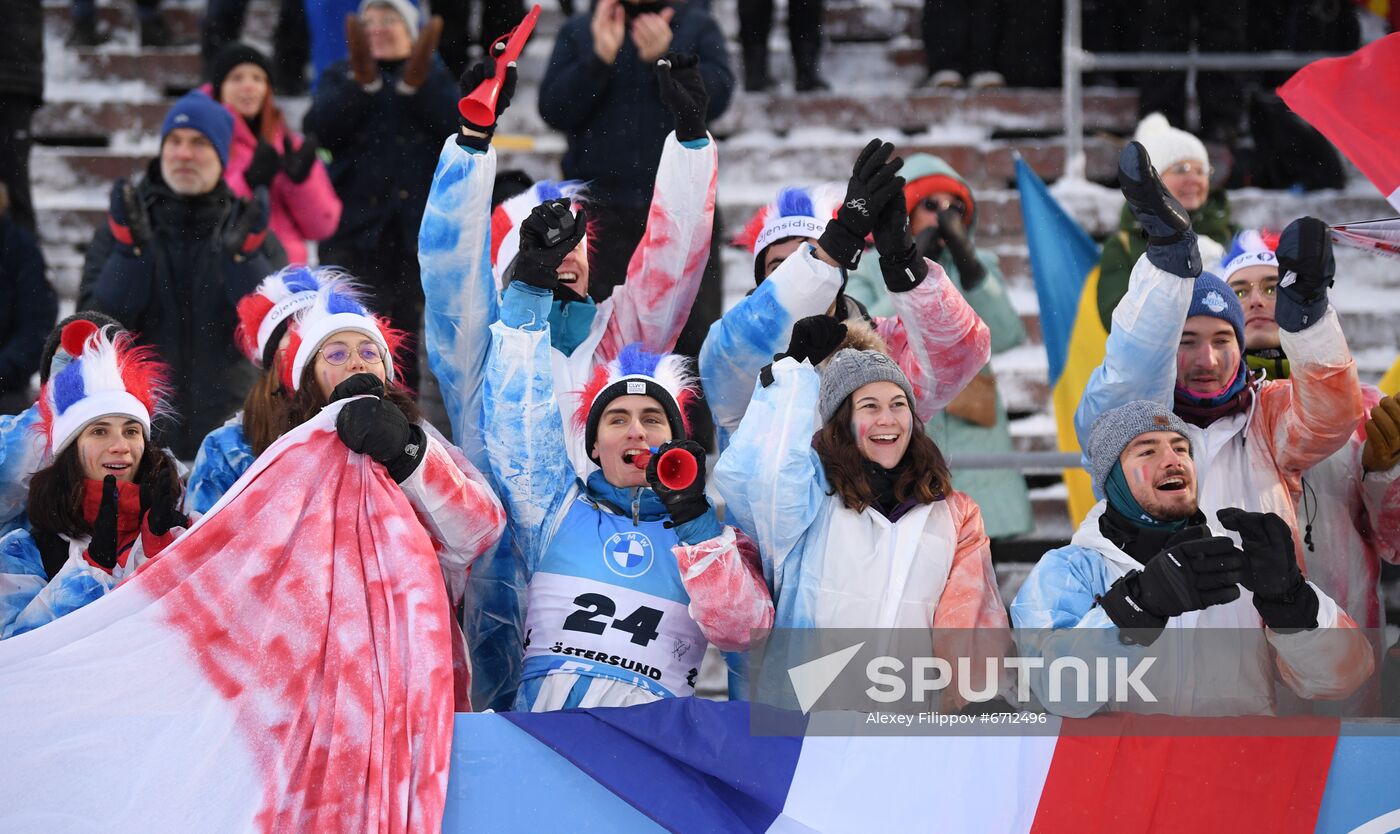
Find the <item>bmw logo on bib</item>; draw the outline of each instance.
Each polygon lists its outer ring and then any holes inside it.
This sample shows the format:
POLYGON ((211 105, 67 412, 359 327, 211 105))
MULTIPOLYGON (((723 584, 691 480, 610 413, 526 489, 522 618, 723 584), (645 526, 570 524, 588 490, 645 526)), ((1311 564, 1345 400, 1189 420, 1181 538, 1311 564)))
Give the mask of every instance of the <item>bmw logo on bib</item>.
POLYGON ((617 575, 629 578, 639 577, 648 571, 654 560, 654 548, 649 538, 644 534, 637 532, 614 533, 603 545, 604 560, 609 569, 617 575))

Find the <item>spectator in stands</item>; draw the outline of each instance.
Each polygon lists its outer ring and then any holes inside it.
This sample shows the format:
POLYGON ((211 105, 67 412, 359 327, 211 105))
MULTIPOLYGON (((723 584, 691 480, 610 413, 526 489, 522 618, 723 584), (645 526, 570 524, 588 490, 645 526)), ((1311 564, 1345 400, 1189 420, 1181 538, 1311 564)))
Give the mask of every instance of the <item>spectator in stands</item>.
POLYGON ((37 241, 30 230, 17 222, 9 205, 6 184, 0 180, 0 415, 17 413, 33 403, 28 382, 38 368, 44 341, 57 316, 57 297, 47 279, 45 262, 37 241))
POLYGON ((909 379, 917 397, 912 406, 922 422, 952 401, 987 361, 990 337, 986 327, 940 268, 920 255, 909 229, 897 157, 892 159, 893 146, 873 139, 858 158, 845 189, 784 189, 774 203, 760 212, 760 227, 752 241, 757 289, 713 325, 701 351, 701 371, 722 449, 745 415, 758 371, 793 341, 803 346, 814 365, 844 345, 886 351, 909 379), (848 267, 867 257, 878 265, 889 314, 873 317, 842 290, 848 267), (864 257, 861 252, 866 234, 874 234, 876 252, 864 257), (848 205, 863 202, 870 213, 867 217, 848 205))
POLYGON ((773 606, 753 545, 729 526, 721 526, 705 493, 705 451, 687 436, 684 406, 696 394, 686 358, 650 352, 637 342, 622 346, 613 361, 595 368, 567 424, 557 402, 549 310, 563 264, 584 238, 584 214, 575 215, 564 200, 540 204, 523 223, 514 278, 505 291, 486 363, 483 431, 493 473, 506 505, 512 539, 520 556, 528 594, 525 652, 516 710, 546 711, 577 706, 623 706, 694 694, 697 675, 709 641, 730 652, 748 649, 752 631, 772 626, 773 606), (689 457, 697 473, 688 484, 663 485, 657 463, 668 452, 689 457), (579 627, 590 598, 616 616, 610 628, 579 627), (569 452, 580 446, 598 468, 582 479, 569 452))
MULTIPOLYGON (((637 0, 598 0, 591 14, 574 15, 561 27, 539 94, 539 110, 546 123, 567 135, 568 147, 562 166, 565 178, 589 182, 590 218, 597 228, 590 249, 590 295, 601 303, 627 276, 627 266, 646 228, 649 202, 663 148, 679 117, 663 103, 666 92, 658 84, 653 65, 667 52, 696 53, 707 97, 703 123, 713 123, 728 107, 734 87, 723 32, 702 2, 687 0, 667 4, 637 0)), ((722 220, 716 210, 710 256, 702 285, 676 350, 691 357, 698 352, 707 326, 719 316, 721 300, 719 243, 722 220)))
POLYGON ((275 236, 268 233, 269 206, 263 189, 251 200, 238 199, 221 178, 228 156, 234 120, 227 111, 202 93, 192 91, 174 104, 162 125, 159 157, 149 164, 145 177, 137 184, 118 179, 112 190, 107 223, 96 232, 86 255, 77 308, 92 309, 113 316, 151 344, 171 368, 174 412, 182 418, 176 426, 158 418, 154 434, 159 445, 170 447, 181 460, 192 459, 203 436, 224 421, 240 403, 252 378, 234 343, 235 304, 267 274, 285 262, 285 255, 275 236))
MULTIPOLYGON (((1110 710, 1186 715, 1245 715, 1274 713, 1277 678, 1303 699, 1344 699, 1370 676, 1376 665, 1372 649, 1352 620, 1317 583, 1305 581, 1296 557, 1295 535, 1285 520, 1273 513, 1222 507, 1215 514, 1218 524, 1199 507, 1195 456, 1206 452, 1191 439, 1201 437, 1160 401, 1132 401, 1102 413, 1087 438, 1086 461, 1098 493, 1105 495, 1081 524, 1069 545, 1049 552, 1038 561, 1012 603, 1011 615, 1024 656, 1041 656, 1048 665, 1059 658, 1078 657, 1094 668, 1096 657, 1139 657, 1153 649, 1170 654, 1141 677, 1156 701, 1112 702, 1110 710), (1178 629, 1211 629, 1187 647, 1176 643, 1178 629), (1245 640, 1241 630, 1262 631, 1258 641, 1245 640), (1238 548, 1223 530, 1239 535, 1238 548)), ((1043 671, 1031 674, 1032 689, 1049 711, 1078 718, 1105 707, 1107 694, 1080 700, 1051 698, 1043 671)), ((1106 694, 1119 689, 1110 681, 1089 690, 1106 694)))
MULTIPOLYGON (((1132 17, 1138 28, 1138 42, 1142 51, 1152 53, 1185 53, 1193 44, 1202 52, 1244 52, 1247 47, 1246 29, 1255 12, 1248 0, 1148 0, 1138 7, 1132 17)), ((1199 106, 1201 135, 1208 141, 1232 148, 1239 140, 1241 115, 1245 111, 1239 72, 1201 72, 1196 77, 1196 98, 1199 106)), ((1173 125, 1186 124, 1187 75, 1183 70, 1142 72, 1138 80, 1140 115, 1162 112, 1173 125)), ((1336 10, 1346 4, 1338 3, 1331 6, 1336 10)), ((1265 8, 1273 4, 1257 4, 1265 8)))
MULTIPOLYGON (((974 245, 979 206, 966 180, 941 158, 925 154, 910 155, 901 172, 907 182, 902 195, 908 210, 910 230, 922 256, 938 263, 990 331, 993 355, 1007 351, 1025 341, 1025 329, 1008 296, 995 253, 974 245)), ((996 380, 989 363, 948 405, 929 419, 925 429, 940 447, 971 453, 1009 453, 1014 451, 1007 422, 1006 410, 997 390, 996 380)), ((981 508, 988 536, 996 539, 1029 533, 1034 525, 1024 477, 1016 470, 982 470, 954 470, 954 488, 968 494, 981 508)), ((894 312, 874 259, 868 259, 851 273, 846 292, 878 316, 894 312)))
MULTIPOLYGON (((1296 509, 1303 532, 1303 557, 1307 575, 1325 589, 1357 624, 1377 637, 1376 650, 1380 651, 1379 632, 1385 625, 1384 609, 1379 592, 1381 561, 1400 562, 1400 400, 1385 398, 1375 386, 1361 385, 1364 415, 1341 449, 1303 474, 1296 509)), ((1238 236, 1220 275, 1243 304, 1246 367, 1268 379, 1290 379, 1291 364, 1282 348, 1276 310, 1279 293, 1279 259, 1271 245, 1278 242, 1252 229, 1238 236)), ((1374 715, 1379 702, 1378 680, 1364 688, 1363 714, 1374 715)))
MULTIPOLYGON (((755 539, 775 594, 777 628, 1006 629, 1007 621, 978 507, 967 495, 953 490, 943 455, 914 416, 915 389, 896 363, 878 350, 838 350, 818 376, 816 362, 796 332, 787 352, 761 373, 752 404, 714 471, 715 486, 737 526, 755 539)), ((961 704, 944 702, 944 708, 957 709, 961 704)))
POLYGON ((1297 280, 1278 289, 1274 313, 1281 345, 1290 360, 1290 379, 1255 381, 1242 357, 1245 344, 1245 316, 1236 294, 1215 275, 1203 273, 1189 214, 1164 186, 1141 143, 1130 142, 1119 159, 1119 181, 1125 197, 1148 236, 1146 254, 1135 266, 1127 293, 1115 311, 1104 362, 1091 375, 1074 418, 1082 449, 1091 449, 1091 430, 1098 416, 1130 401, 1151 400, 1173 410, 1187 425, 1185 433, 1200 456, 1196 462, 1203 511, 1209 514, 1226 507, 1275 514, 1300 531, 1294 507, 1300 477, 1347 444, 1363 414, 1360 385, 1337 315, 1327 303, 1334 270, 1328 228, 1319 220, 1304 217, 1287 226, 1279 243, 1279 267, 1293 271, 1297 280))
MULTIPOLYGON (((562 420, 572 420, 579 396, 597 367, 614 361, 627 343, 638 343, 649 352, 668 353, 674 347, 700 283, 710 242, 717 175, 717 148, 706 132, 703 85, 696 57, 668 53, 667 66, 655 68, 667 102, 677 113, 676 132, 666 139, 649 208, 648 230, 628 267, 629 280, 608 299, 596 304, 588 294, 593 275, 586 255, 595 242, 596 226, 556 266, 557 282, 547 308, 557 398, 562 420)), ((491 144, 495 126, 463 122, 455 139, 444 144, 418 241, 427 306, 425 333, 429 363, 438 382, 457 444, 483 469, 488 468, 481 426, 484 375, 491 330, 502 314, 501 290, 531 256, 521 250, 522 224, 539 203, 554 201, 563 213, 573 198, 585 202, 577 183, 542 181, 491 210, 497 155, 491 144)), ((472 573, 476 605, 469 633, 478 667, 478 702, 508 709, 518 677, 524 631, 518 608, 525 581, 519 557, 504 546, 472 573)), ((470 93, 495 66, 489 59, 463 77, 462 94, 470 93)), ((580 475, 595 468, 582 446, 581 435, 568 450, 580 475)), ((514 90, 514 69, 508 69, 496 107, 497 118, 508 106, 514 90)))
POLYGON ((322 270, 314 303, 298 312, 281 363, 281 381, 288 390, 288 426, 299 426, 339 399, 354 398, 337 413, 336 432, 349 451, 366 455, 399 486, 422 528, 415 533, 429 537, 441 567, 450 607, 457 709, 469 711, 470 669, 457 617, 472 561, 496 547, 505 522, 501 504, 481 473, 425 421, 398 376, 404 354, 399 349, 401 334, 389 327, 386 319, 364 306, 363 297, 347 282, 322 270))
MULTIPOLYGON (((1161 115, 1155 113, 1146 117, 1138 126, 1133 140, 1143 145, 1172 197, 1189 213, 1203 268, 1208 271, 1216 270, 1236 229, 1232 221, 1228 198, 1223 190, 1213 191, 1211 187, 1212 170, 1204 144, 1190 133, 1171 127, 1161 115)), ((1101 320, 1111 329, 1112 313, 1128 289, 1129 276, 1148 246, 1131 205, 1125 204, 1121 212, 1119 231, 1105 241, 1101 256, 1098 289, 1098 304, 1101 320)))
POLYGON ((337 231, 319 247, 320 263, 338 265, 356 275, 370 295, 370 307, 387 316, 392 326, 408 334, 401 381, 411 390, 418 388, 417 339, 422 326, 423 298, 418 266, 417 239, 436 159, 444 137, 456 131, 457 82, 433 56, 442 27, 441 18, 434 18, 419 34, 418 13, 406 0, 363 0, 359 17, 346 20, 350 58, 325 70, 302 126, 331 150, 330 176, 344 207, 337 231))
MULTIPOLYGON (((262 61, 273 88, 281 96, 300 96, 306 92, 306 66, 310 57, 310 36, 306 14, 306 0, 280 0, 277 22, 273 34, 273 56, 270 68, 262 61)), ((209 0, 200 27, 202 57, 206 76, 213 76, 215 60, 226 47, 240 39, 249 0, 209 0)))
POLYGON ((70 322, 63 334, 64 347, 77 349, 77 355, 51 378, 41 393, 41 432, 47 442, 45 457, 52 462, 32 476, 26 510, 33 530, 13 530, 0 541, 0 639, 35 629, 106 594, 147 560, 154 557, 190 524, 179 511, 180 479, 176 463, 151 441, 152 416, 165 406, 165 370, 149 348, 135 346, 131 335, 100 331, 89 321, 70 322))
MULTIPOLYGON (((34 472, 46 465, 47 445, 37 431, 41 416, 40 403, 34 402, 16 414, 0 414, 0 537, 14 529, 29 527, 24 512, 30 479, 34 472)), ((86 320, 115 335, 122 327, 113 318, 88 310, 63 319, 49 333, 44 343, 39 366, 41 389, 51 376, 71 362, 75 354, 81 352, 81 343, 72 344, 73 352, 69 352, 60 341, 66 325, 79 320, 86 320)))
POLYGON ((40 0, 20 0, 5 6, 5 26, 0 35, 0 182, 7 186, 10 218, 34 233, 37 229, 29 176, 29 160, 32 141, 31 124, 33 113, 42 104, 44 83, 43 8, 40 0))
MULTIPOLYGON (((140 46, 144 48, 163 48, 185 45, 185 40, 175 38, 160 11, 160 0, 135 0, 140 46)), ((72 26, 67 41, 68 46, 85 47, 95 47, 107 42, 112 36, 112 32, 98 27, 96 12, 96 0, 72 0, 72 26)))
MULTIPOLYGON (((793 58, 796 92, 830 91, 831 86, 822 76, 819 69, 821 50, 821 28, 824 12, 824 0, 790 0, 787 9, 787 29, 793 58)), ((774 0, 739 0, 739 34, 743 54, 744 90, 751 92, 764 92, 771 86, 768 43, 774 16, 774 0)))
POLYGON ((237 344, 247 358, 261 373, 249 390, 241 411, 204 437, 188 477, 185 505, 188 511, 206 513, 269 446, 291 428, 288 404, 289 386, 284 384, 282 370, 297 321, 296 314, 312 306, 325 279, 336 275, 329 269, 312 271, 303 266, 289 266, 269 276, 238 303, 237 344))
POLYGON ((271 216, 269 227, 281 242, 291 263, 307 263, 307 242, 324 240, 335 231, 343 209, 323 163, 318 159, 315 136, 298 137, 286 123, 282 113, 273 100, 271 67, 263 54, 252 47, 235 43, 226 47, 213 62, 208 92, 234 116, 232 141, 223 178, 236 195, 249 198, 257 187, 269 190, 271 216))
MULTIPOLYGON (((473 0, 439 0, 432 4, 432 11, 443 18, 444 24, 443 33, 438 52, 450 72, 456 77, 460 77, 468 68, 473 0)), ((478 41, 484 52, 496 40, 510 31, 525 16, 526 6, 523 0, 478 0, 481 8, 478 41)))

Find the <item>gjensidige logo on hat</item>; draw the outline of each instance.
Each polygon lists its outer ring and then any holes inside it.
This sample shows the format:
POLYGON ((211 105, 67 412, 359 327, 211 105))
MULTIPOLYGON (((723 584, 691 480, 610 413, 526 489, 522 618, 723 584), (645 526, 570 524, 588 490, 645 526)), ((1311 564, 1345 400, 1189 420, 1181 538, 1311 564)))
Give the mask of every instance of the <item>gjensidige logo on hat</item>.
POLYGON ((1205 297, 1203 301, 1204 305, 1210 310, 1215 313, 1220 313, 1226 309, 1226 303, 1224 298, 1216 291, 1211 291, 1205 297))
POLYGON ((628 578, 635 578, 647 573, 654 561, 654 548, 649 538, 640 532, 625 532, 613 534, 603 545, 603 559, 608 568, 617 575, 628 578))

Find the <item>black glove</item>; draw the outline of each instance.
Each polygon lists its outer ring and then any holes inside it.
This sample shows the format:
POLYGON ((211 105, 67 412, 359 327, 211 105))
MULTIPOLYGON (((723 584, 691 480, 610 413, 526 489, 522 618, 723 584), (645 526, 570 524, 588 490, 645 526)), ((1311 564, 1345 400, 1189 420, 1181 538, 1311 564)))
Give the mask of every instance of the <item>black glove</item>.
POLYGON ((166 534, 174 527, 189 527, 190 519, 180 511, 178 506, 180 495, 178 480, 172 476, 172 466, 160 466, 153 477, 142 483, 139 490, 141 513, 146 523, 147 528, 153 535, 162 536, 166 534))
POLYGON ((370 395, 382 398, 385 394, 385 388, 383 382, 372 373, 362 372, 353 375, 344 380, 334 388, 329 398, 329 402, 334 402, 339 400, 362 395, 370 395))
POLYGON ((275 176, 282 168, 282 159, 272 145, 260 139, 256 149, 244 173, 244 178, 250 190, 254 190, 260 187, 266 188, 271 184, 275 176))
POLYGON ((125 179, 117 179, 110 194, 108 221, 109 230, 117 244, 126 248, 129 254, 139 257, 143 248, 153 237, 151 222, 149 213, 134 185, 125 179))
POLYGON ((581 207, 576 215, 571 211, 569 201, 564 199, 555 199, 536 206, 521 225, 519 251, 511 271, 513 280, 519 280, 535 287, 553 292, 559 285, 557 270, 567 256, 578 244, 586 232, 586 215, 581 207))
POLYGON ((878 217, 892 197, 899 195, 901 199, 904 180, 895 175, 904 162, 900 158, 890 159, 894 149, 892 144, 874 138, 863 150, 856 160, 843 202, 836 215, 827 225, 818 242, 825 252, 847 270, 855 269, 863 249, 865 238, 874 231, 878 217))
POLYGON ((938 221, 937 232, 953 258, 963 289, 970 291, 980 285, 986 276, 986 268, 977 256, 975 248, 970 239, 960 211, 950 206, 937 212, 938 221))
POLYGON ((1234 508, 1218 510, 1217 516, 1224 527, 1240 534, 1245 563, 1241 584, 1253 592, 1255 606, 1266 625, 1277 631, 1287 632, 1316 628, 1319 602, 1316 592, 1304 579, 1296 561, 1295 545, 1291 528, 1277 514, 1249 512, 1234 508))
POLYGON ((97 514, 94 521, 91 539, 87 549, 87 556, 98 565, 109 571, 113 570, 117 564, 118 552, 118 516, 119 494, 115 476, 109 475, 103 479, 103 493, 97 514))
POLYGON ((709 96, 699 70, 698 57, 692 53, 669 52, 655 64, 662 99, 675 118, 677 140, 683 142, 707 138, 707 115, 709 96))
MULTIPOLYGON (((459 133, 457 140, 460 145, 484 152, 491 142, 499 118, 509 106, 517 85, 517 69, 513 64, 506 67, 503 81, 495 103, 495 118, 490 125, 478 125, 459 115, 459 124, 469 130, 485 134, 485 136, 469 136, 459 133)), ((491 56, 469 67, 459 79, 460 89, 463 99, 468 96, 487 80, 494 78, 497 70, 497 60, 507 47, 503 41, 494 45, 491 56)))
POLYGON ((1290 332, 1298 332, 1314 323, 1325 314, 1328 306, 1327 289, 1334 284, 1335 266, 1329 226, 1317 218, 1303 217, 1291 222, 1281 234, 1276 252, 1280 271, 1275 316, 1278 326, 1290 332))
POLYGON ((1208 528, 1196 527, 1185 531, 1160 553, 1151 559, 1141 571, 1133 570, 1118 580, 1097 600, 1112 621, 1122 629, 1134 630, 1142 629, 1148 636, 1144 639, 1130 632, 1124 635, 1131 641, 1149 645, 1171 617, 1239 599, 1239 584, 1243 576, 1244 556, 1228 537, 1208 536, 1208 528))
POLYGON ((823 314, 806 317, 796 322, 793 327, 788 348, 786 353, 775 356, 775 360, 786 356, 791 357, 800 362, 807 361, 815 366, 835 352, 847 336, 847 327, 845 323, 823 314))
POLYGON ((221 238, 224 251, 229 252, 237 263, 256 253, 266 238, 270 216, 269 199, 267 188, 259 187, 254 190, 253 196, 249 199, 237 201, 225 225, 221 238))
POLYGON ((413 474, 421 463, 427 452, 426 434, 421 427, 410 423, 398 406, 385 399, 364 397, 347 403, 337 416, 336 427, 340 439, 352 451, 365 454, 384 465, 396 483, 401 483, 413 474))
POLYGON ((293 148, 291 136, 285 136, 283 142, 284 152, 282 158, 283 170, 291 181, 299 184, 305 181, 309 176, 317 160, 317 152, 319 147, 314 135, 308 133, 303 138, 302 145, 298 148, 293 148))
POLYGON ((889 292, 906 292, 917 286, 927 276, 927 266, 909 229, 909 221, 906 203, 903 197, 889 200, 877 219, 873 234, 883 279, 889 292))
POLYGON ((646 474, 648 484, 667 508, 671 520, 664 525, 669 528, 699 518, 711 508, 705 493, 705 470, 706 452, 700 444, 691 440, 672 440, 661 445, 648 463, 646 474), (680 490, 672 490, 661 483, 658 474, 658 465, 662 455, 673 449, 680 449, 694 457, 697 465, 697 475, 690 485, 680 490))
POLYGON ((1120 155, 1118 177, 1120 188, 1132 211, 1147 236, 1149 261, 1159 268, 1177 276, 1193 279, 1200 274, 1202 267, 1189 214, 1162 183, 1145 148, 1139 142, 1131 141, 1123 149, 1120 155))

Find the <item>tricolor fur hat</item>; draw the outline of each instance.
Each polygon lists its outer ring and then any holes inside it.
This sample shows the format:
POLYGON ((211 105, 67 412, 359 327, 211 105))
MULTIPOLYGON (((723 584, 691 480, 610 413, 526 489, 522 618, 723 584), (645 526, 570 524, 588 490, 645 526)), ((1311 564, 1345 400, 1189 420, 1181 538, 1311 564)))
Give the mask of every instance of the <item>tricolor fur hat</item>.
POLYGON ((1236 235, 1229 251, 1223 258, 1220 277, 1228 284, 1234 274, 1244 269, 1254 266, 1267 266, 1278 269, 1276 250, 1280 235, 1261 229, 1247 229, 1236 235))
POLYGON ((837 183, 826 183, 810 187, 784 187, 774 201, 760 208, 737 235, 731 240, 732 245, 748 249, 754 254, 755 280, 762 278, 762 260, 765 250, 775 242, 792 237, 819 238, 839 207, 844 194, 844 185, 837 183))
POLYGON ((260 368, 270 367, 281 339, 293 322, 297 313, 310 307, 315 301, 322 279, 340 279, 345 277, 333 269, 324 268, 313 270, 305 266, 298 265, 286 267, 266 277, 255 290, 242 298, 237 305, 238 324, 235 335, 237 345, 253 364, 260 368))
POLYGON ((305 370, 313 361, 323 342, 337 331, 348 330, 363 333, 377 343, 384 357, 386 380, 394 381, 394 356, 402 345, 404 334, 392 328, 386 321, 369 310, 361 299, 360 291, 342 271, 319 269, 320 285, 311 304, 296 314, 287 354, 291 361, 284 361, 283 385, 290 390, 298 390, 305 370))
POLYGON ((134 345, 132 335, 109 327, 100 331, 91 321, 79 320, 66 325, 62 335, 62 349, 75 358, 52 376, 40 393, 40 431, 47 437, 50 454, 55 457, 71 444, 89 423, 107 416, 127 417, 138 421, 149 439, 153 417, 167 412, 168 370, 150 347, 134 345))
POLYGON ((687 408, 697 395, 696 379, 686 357, 671 353, 657 354, 647 352, 640 343, 630 343, 623 348, 616 359, 604 365, 597 366, 581 394, 574 421, 575 430, 584 429, 586 453, 592 458, 599 422, 608 403, 622 396, 639 395, 651 397, 660 403, 668 418, 673 439, 682 439, 688 436, 687 408))
POLYGON ((504 201, 493 210, 491 224, 491 262, 498 287, 503 284, 503 276, 518 253, 520 242, 520 225, 536 207, 547 201, 558 199, 567 199, 576 206, 586 201, 586 191, 583 183, 575 181, 542 180, 524 191, 504 201))

